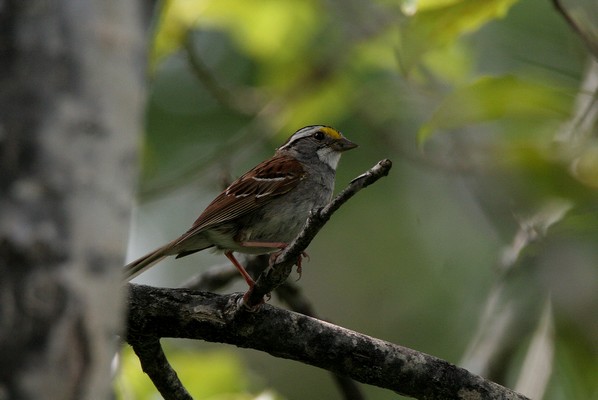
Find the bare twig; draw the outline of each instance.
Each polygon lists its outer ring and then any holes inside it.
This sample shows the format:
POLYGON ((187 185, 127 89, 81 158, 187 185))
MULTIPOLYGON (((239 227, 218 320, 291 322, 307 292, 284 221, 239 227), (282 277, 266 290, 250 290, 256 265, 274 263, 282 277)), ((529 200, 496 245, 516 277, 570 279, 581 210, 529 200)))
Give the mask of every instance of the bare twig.
POLYGON ((193 276, 181 284, 180 287, 194 290, 215 291, 225 286, 240 276, 235 267, 231 264, 223 264, 219 265, 215 265, 207 270, 193 276))
POLYGON ((262 303, 265 296, 286 281, 295 263, 319 231, 331 217, 334 212, 359 191, 375 182, 382 177, 387 175, 392 166, 392 162, 386 159, 379 162, 369 170, 355 179, 324 208, 312 211, 302 231, 284 250, 277 258, 274 264, 268 267, 259 277, 255 285, 245 296, 246 306, 252 308, 262 303))
POLYGON ((520 229, 515 233, 511 244, 505 247, 497 264, 497 280, 489 291, 476 331, 459 365, 461 365, 475 373, 495 379, 502 374, 500 370, 504 365, 504 360, 513 357, 514 350, 520 341, 520 337, 528 335, 533 328, 529 311, 541 308, 532 306, 542 296, 538 294, 530 295, 532 288, 526 288, 525 293, 514 294, 510 288, 516 276, 515 272, 530 267, 535 264, 533 247, 544 241, 553 225, 561 222, 574 205, 570 201, 559 199, 552 199, 532 215, 519 220, 520 229))
POLYGON ((143 370, 150 378, 162 396, 167 400, 192 400, 192 398, 178 378, 176 373, 167 360, 160 345, 159 338, 148 336, 131 336, 129 338, 129 342, 140 361, 143 370))
POLYGON ((212 72, 204 62, 195 46, 194 37, 197 33, 191 29, 187 34, 184 44, 185 53, 189 62, 190 70, 215 100, 224 108, 243 115, 256 116, 260 108, 256 107, 257 103, 254 98, 252 101, 246 101, 244 93, 239 87, 234 90, 229 90, 220 84, 212 72), (244 99, 241 102, 240 98, 244 99))
MULTIPOLYGON (((217 265, 210 268, 206 271, 197 274, 181 284, 180 287, 189 289, 209 291, 215 291, 224 287, 236 279, 241 277, 236 268, 232 264, 228 263, 227 264, 217 265)), ((245 266, 246 271, 253 277, 257 277, 268 267, 269 255, 258 255, 256 256, 246 257, 245 266)))
POLYGON ((343 396, 343 399, 348 400, 365 400, 365 397, 361 390, 356 381, 348 377, 336 374, 332 374, 338 388, 343 396))
MULTIPOLYGON (((308 245, 334 212, 360 190, 373 183, 383 176, 387 175, 392 165, 389 160, 382 160, 367 172, 354 179, 347 188, 343 191, 326 207, 313 213, 303 230, 298 237, 287 249, 287 253, 294 251, 300 254, 308 245)), ((275 289, 282 299, 287 302, 292 309, 305 315, 315 317, 315 311, 307 299, 301 295, 297 287, 289 283, 284 282, 290 273, 295 260, 292 252, 286 259, 283 253, 277 263, 268 269, 281 268, 277 266, 285 262, 291 264, 282 267, 283 275, 277 275, 273 285, 268 281, 263 285, 266 294, 275 289)), ((223 286, 230 282, 237 274, 233 268, 217 266, 185 283, 183 287, 206 290, 212 290, 223 286)), ((332 374, 345 400, 359 400, 364 398, 359 388, 353 380, 337 374, 332 374)), ((268 257, 252 257, 247 270, 262 271, 267 264, 268 257)), ((263 297, 254 291, 250 293, 248 304, 251 308, 251 298, 255 296, 256 305, 261 303, 263 297)), ((264 280, 260 276, 257 286, 264 280)))
POLYGON ((275 292, 282 302, 286 303, 291 310, 309 316, 316 318, 318 317, 312 304, 306 296, 304 296, 299 286, 292 282, 288 281, 276 288, 275 292))
POLYGON ((183 289, 168 289, 130 284, 127 341, 135 343, 137 334, 158 338, 163 337, 189 338, 229 344, 264 351, 274 356, 303 362, 361 382, 389 389, 404 395, 422 399, 527 399, 521 395, 438 358, 368 336, 316 319, 265 304, 256 311, 250 313, 239 307, 240 294, 220 295, 183 289))
MULTIPOLYGON (((598 43, 596 38, 588 28, 592 26, 592 22, 587 17, 587 15, 591 15, 591 13, 586 14, 584 11, 591 11, 589 8, 585 10, 582 8, 584 7, 583 2, 578 2, 576 5, 582 9, 576 11, 578 12, 572 13, 560 0, 552 0, 554 8, 558 11, 571 27, 581 38, 592 53, 595 58, 598 59, 598 43)), ((588 6, 591 4, 589 1, 588 6)))
POLYGON ((255 91, 239 87, 229 87, 221 84, 215 75, 204 62, 194 44, 194 32, 190 30, 183 43, 186 56, 189 63, 190 71, 198 81, 225 112, 242 117, 248 121, 243 127, 223 141, 211 151, 168 176, 144 185, 140 190, 140 196, 148 198, 165 193, 180 187, 182 183, 190 180, 198 175, 201 171, 226 157, 231 157, 231 149, 238 148, 242 149, 255 143, 256 132, 266 132, 268 136, 277 131, 271 124, 268 117, 279 113, 279 106, 273 101, 266 101, 260 98, 259 94, 255 91))

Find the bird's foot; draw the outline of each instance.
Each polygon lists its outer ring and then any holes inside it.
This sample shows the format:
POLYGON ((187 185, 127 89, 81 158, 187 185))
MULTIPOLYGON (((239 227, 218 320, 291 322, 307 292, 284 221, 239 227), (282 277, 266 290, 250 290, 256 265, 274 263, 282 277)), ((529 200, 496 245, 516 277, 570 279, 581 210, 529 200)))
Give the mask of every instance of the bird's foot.
POLYGON ((246 310, 250 312, 255 312, 264 304, 271 299, 271 293, 267 293, 264 298, 263 296, 258 303, 250 305, 250 300, 253 290, 253 284, 244 295, 243 295, 241 303, 246 310))
MULTIPOLYGON (((308 254, 304 251, 301 251, 303 252, 299 255, 295 264, 297 267, 296 272, 297 270, 298 276, 299 275, 296 281, 300 280, 302 275, 302 266, 303 258, 307 258, 309 262, 310 258, 308 254)), ((282 253, 282 248, 281 250, 270 255, 269 264, 270 266, 274 265, 279 255, 282 253)))

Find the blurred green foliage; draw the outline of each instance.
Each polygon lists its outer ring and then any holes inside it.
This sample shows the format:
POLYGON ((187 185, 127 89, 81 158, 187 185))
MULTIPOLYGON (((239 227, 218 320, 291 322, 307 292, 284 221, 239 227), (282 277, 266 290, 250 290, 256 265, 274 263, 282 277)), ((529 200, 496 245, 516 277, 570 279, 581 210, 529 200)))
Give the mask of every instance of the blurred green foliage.
MULTIPOLYGON (((596 68, 592 69, 587 45, 598 23, 598 14, 586 1, 576 32, 547 0, 308 1, 298 0, 168 0, 159 7, 150 62, 151 89, 147 107, 143 173, 132 251, 136 256, 182 233, 224 184, 267 156, 295 130, 305 125, 321 123, 336 126, 361 147, 342 159, 336 182, 341 187, 383 157, 395 161, 391 176, 361 193, 339 211, 310 247, 311 262, 305 265, 301 285, 322 316, 344 326, 453 361, 511 387, 519 386, 522 364, 536 350, 546 357, 547 383, 535 394, 548 400, 597 398, 598 392, 598 249, 597 197, 598 163, 596 68), (540 330, 546 304, 550 304, 548 328, 540 330), (544 338, 548 346, 530 347, 535 338, 544 338)), ((197 398, 209 398, 211 384, 236 391, 273 387, 288 399, 338 398, 333 383, 325 373, 303 365, 241 350, 235 353, 248 361, 236 364, 226 352, 227 369, 198 348, 177 365, 181 353, 172 347, 167 354, 180 374, 199 377, 182 382, 197 386, 197 398), (221 378, 204 375, 208 371, 224 371, 221 378)), ((158 285, 172 285, 224 258, 202 253, 181 260, 164 262, 139 279, 158 285)), ((385 390, 365 387, 369 399, 393 399, 397 396, 385 390)), ((131 366, 124 366, 125 380, 138 381, 129 376, 131 366)), ((146 380, 145 391, 136 398, 151 398, 146 380)), ((568 0, 565 5, 575 12, 576 1, 568 0)))
POLYGON ((468 85, 457 88, 443 99, 431 117, 421 128, 419 134, 420 143, 426 141, 433 132, 439 130, 450 130, 482 122, 500 120, 520 120, 525 124, 535 126, 540 133, 546 122, 561 121, 570 114, 570 100, 574 94, 564 90, 558 91, 553 87, 523 80, 511 75, 504 75, 499 77, 482 77, 468 85))
MULTIPOLYGON (((173 347, 166 345, 166 350, 171 364, 187 390, 194 398, 216 400, 248 400, 255 397, 247 393, 251 386, 248 375, 238 357, 227 351, 201 352, 197 350, 173 347)), ((127 348, 121 353, 120 374, 116 384, 116 391, 118 400, 137 399, 159 399, 160 395, 149 379, 141 370, 138 359, 131 349, 127 348)), ((282 399, 282 397, 270 391, 259 394, 265 399, 273 400, 282 399)))

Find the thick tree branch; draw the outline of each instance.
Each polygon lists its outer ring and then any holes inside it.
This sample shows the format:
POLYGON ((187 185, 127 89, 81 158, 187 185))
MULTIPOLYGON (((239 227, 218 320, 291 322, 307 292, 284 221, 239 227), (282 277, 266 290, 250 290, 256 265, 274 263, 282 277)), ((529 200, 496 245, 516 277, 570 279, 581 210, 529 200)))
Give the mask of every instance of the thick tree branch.
POLYGON ((169 337, 196 339, 229 344, 264 351, 274 356, 298 361, 325 369, 361 382, 389 389, 404 395, 424 399, 458 399, 473 398, 496 399, 525 399, 525 397, 447 362, 426 354, 374 338, 316 319, 265 304, 254 312, 247 312, 244 307, 239 307, 240 294, 220 295, 183 289, 165 289, 131 284, 129 292, 129 310, 127 342, 137 344, 142 337, 153 338, 169 337))
MULTIPOLYGON (((408 396, 425 399, 463 398, 506 399, 524 399, 525 397, 435 357, 360 334, 308 316, 266 305, 257 308, 265 295, 274 290, 293 307, 307 314, 314 314, 313 308, 290 286, 284 284, 296 260, 335 211, 358 191, 386 175, 391 167, 390 160, 383 160, 365 173, 358 177, 327 206, 312 213, 300 234, 259 277, 253 290, 246 295, 244 304, 240 294, 220 295, 186 289, 164 289, 130 284, 127 341, 133 346, 145 370, 166 399, 189 399, 188 394, 165 358, 159 343, 161 337, 186 338, 225 343, 267 352, 275 356, 295 360, 331 371, 336 375, 346 398, 361 398, 361 394, 347 378, 389 389, 408 396), (255 312, 247 312, 247 306, 255 312)), ((231 275, 225 271, 213 271, 209 278, 192 283, 197 287, 213 287, 229 281, 231 275)))
POLYGON ((277 258, 274 264, 268 267, 259 277, 255 285, 246 295, 244 300, 249 308, 255 307, 263 302, 263 298, 276 288, 285 282, 297 260, 320 230, 331 217, 334 212, 359 191, 387 175, 392 166, 392 162, 386 159, 379 162, 369 170, 351 181, 350 185, 340 193, 324 208, 312 211, 302 231, 283 251, 277 258))
MULTIPOLYGON (((313 306, 307 297, 303 295, 303 293, 300 287, 294 283, 287 281, 275 289, 275 293, 279 296, 280 300, 284 302, 294 311, 317 319, 318 317, 313 306)), ((342 394, 344 400, 363 400, 365 398, 360 388, 355 381, 347 377, 333 373, 333 378, 339 390, 342 394)))
MULTIPOLYGON (((235 279, 240 277, 236 268, 229 264, 215 266, 193 277, 182 285, 183 288, 197 290, 212 291, 220 289, 235 279)), ((275 289, 275 294, 292 310, 311 317, 317 317, 315 310, 309 299, 304 296, 300 287, 294 283, 287 281, 275 289)), ((346 377, 335 374, 332 374, 333 378, 336 383, 339 390, 345 400, 362 400, 365 398, 356 382, 346 377)), ((258 276, 268 265, 269 256, 265 255, 261 255, 249 258, 246 264, 246 268, 252 276, 258 276)))
MULTIPOLYGON (((238 271, 230 262, 226 264, 221 264, 215 265, 204 271, 195 275, 183 282, 180 286, 182 288, 205 291, 216 291, 224 287, 241 276, 238 271)), ((245 268, 250 274, 252 273, 246 264, 245 268)))
MULTIPOLYGON (((290 273, 291 269, 297 258, 294 254, 300 254, 307 246, 335 211, 350 198, 360 190, 375 182, 380 178, 387 175, 392 165, 391 160, 382 160, 365 173, 359 176, 326 207, 321 210, 317 210, 311 215, 304 228, 298 237, 279 258, 277 263, 267 270, 279 272, 274 274, 275 280, 262 279, 259 288, 267 293, 274 289, 282 289, 277 293, 294 308, 306 315, 315 316, 314 310, 309 303, 296 289, 289 285, 282 285, 290 273), (284 269, 278 269, 281 263, 284 269)), ((129 340, 132 344, 142 364, 144 370, 167 399, 170 394, 174 399, 185 398, 187 392, 168 363, 156 338, 151 336, 144 339, 138 336, 129 340), (164 370, 164 374, 160 374, 159 370, 164 370)), ((217 266, 185 283, 184 287, 202 290, 215 290, 225 285, 237 276, 236 269, 217 266)), ((345 399, 350 400, 361 400, 363 396, 358 386, 350 378, 333 374, 335 380, 345 399)), ((268 256, 258 256, 250 259, 245 267, 259 277, 268 265, 268 256)), ((263 296, 256 291, 248 298, 254 297, 256 303, 248 307, 252 308, 262 303, 263 296)))

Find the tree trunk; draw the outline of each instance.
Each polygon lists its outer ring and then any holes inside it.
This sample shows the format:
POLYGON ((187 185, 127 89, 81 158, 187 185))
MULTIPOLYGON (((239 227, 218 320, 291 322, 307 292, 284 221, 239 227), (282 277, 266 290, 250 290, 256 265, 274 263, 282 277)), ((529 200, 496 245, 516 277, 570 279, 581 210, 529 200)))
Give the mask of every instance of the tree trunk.
POLYGON ((103 399, 112 397, 110 363, 118 344, 116 337, 123 325, 123 290, 119 282, 127 235, 130 207, 135 187, 137 137, 141 130, 144 61, 141 22, 137 3, 128 1, 59 0, 39 1, 8 0, 0 3, 0 349, 2 367, 0 371, 0 398, 21 399, 103 399))

